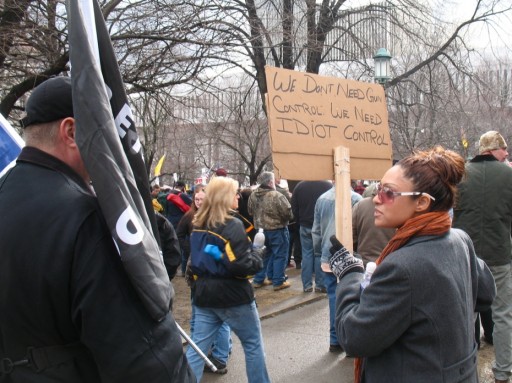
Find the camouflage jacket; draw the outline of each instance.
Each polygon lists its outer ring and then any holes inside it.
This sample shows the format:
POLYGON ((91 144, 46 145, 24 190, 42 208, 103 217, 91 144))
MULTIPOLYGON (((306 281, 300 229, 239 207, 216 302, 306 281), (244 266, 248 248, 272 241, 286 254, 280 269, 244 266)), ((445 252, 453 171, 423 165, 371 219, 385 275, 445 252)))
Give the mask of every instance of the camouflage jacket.
POLYGON ((290 220, 292 220, 293 216, 290 203, 282 193, 264 186, 260 186, 254 191, 250 195, 248 203, 248 211, 253 217, 254 225, 256 229, 262 228, 265 230, 273 230, 282 228, 287 226, 290 220))

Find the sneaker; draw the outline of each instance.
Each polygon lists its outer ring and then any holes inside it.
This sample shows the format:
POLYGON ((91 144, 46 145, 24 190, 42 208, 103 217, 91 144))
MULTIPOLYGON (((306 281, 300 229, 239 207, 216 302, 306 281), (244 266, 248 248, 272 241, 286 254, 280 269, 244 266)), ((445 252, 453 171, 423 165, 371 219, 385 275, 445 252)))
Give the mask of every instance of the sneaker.
POLYGON ((273 287, 274 291, 277 291, 288 288, 291 286, 290 282, 286 281, 284 281, 281 285, 275 286, 273 287))
POLYGON ((273 283, 270 280, 266 279, 261 283, 257 283, 253 281, 252 284, 253 287, 255 288, 259 288, 265 286, 271 285, 273 283))
POLYGON ((313 291, 313 287, 307 287, 309 288, 305 288, 303 291, 306 293, 311 293, 313 291))
POLYGON ((315 287, 315 289, 314 289, 316 293, 327 293, 327 289, 324 287, 315 287))
POLYGON ((207 372, 219 374, 226 374, 227 372, 227 365, 221 362, 215 358, 211 356, 209 356, 210 361, 212 362, 217 369, 215 372, 213 371, 205 364, 204 368, 204 372, 207 372))
POLYGON ((340 353, 344 351, 342 347, 338 344, 331 344, 329 347, 329 352, 334 353, 340 353))

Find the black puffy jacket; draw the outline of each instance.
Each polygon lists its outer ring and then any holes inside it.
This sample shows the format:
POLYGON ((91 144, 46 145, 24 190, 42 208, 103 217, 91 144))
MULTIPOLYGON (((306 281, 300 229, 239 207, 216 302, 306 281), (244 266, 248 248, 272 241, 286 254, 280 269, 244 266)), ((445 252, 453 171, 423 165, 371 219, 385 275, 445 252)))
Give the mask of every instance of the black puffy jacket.
POLYGON ((158 228, 160 240, 160 245, 164 262, 164 264, 170 280, 172 280, 175 276, 178 268, 181 263, 181 251, 179 241, 175 230, 170 222, 161 214, 155 211, 155 216, 158 228))
POLYGON ((191 235, 191 248, 190 261, 195 280, 192 285, 193 300, 195 305, 202 307, 229 307, 251 303, 254 299, 254 290, 248 279, 262 268, 263 262, 259 253, 252 250, 252 246, 242 223, 239 219, 232 217, 223 226, 216 228, 194 228, 191 235), (204 251, 205 244, 215 244, 223 254, 221 260, 216 260, 204 251))
POLYGON ((72 382, 196 382, 183 354, 181 339, 171 312, 158 324, 148 315, 125 273, 120 259, 95 198, 77 174, 61 161, 35 148, 25 147, 20 155, 16 166, 0 179, 0 360, 22 361, 26 356, 28 348, 34 347, 37 355, 46 351, 54 363, 39 365, 44 370, 39 372, 28 366, 15 367, 10 373, 0 373, 0 382, 72 382))

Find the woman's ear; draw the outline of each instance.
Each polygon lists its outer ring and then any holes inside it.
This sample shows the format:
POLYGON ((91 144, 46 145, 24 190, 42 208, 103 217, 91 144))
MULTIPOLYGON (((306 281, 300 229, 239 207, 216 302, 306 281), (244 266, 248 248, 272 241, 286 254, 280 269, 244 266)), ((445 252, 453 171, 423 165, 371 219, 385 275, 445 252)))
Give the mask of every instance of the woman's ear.
POLYGON ((432 200, 428 196, 422 195, 416 200, 416 211, 420 213, 426 212, 429 210, 432 200))

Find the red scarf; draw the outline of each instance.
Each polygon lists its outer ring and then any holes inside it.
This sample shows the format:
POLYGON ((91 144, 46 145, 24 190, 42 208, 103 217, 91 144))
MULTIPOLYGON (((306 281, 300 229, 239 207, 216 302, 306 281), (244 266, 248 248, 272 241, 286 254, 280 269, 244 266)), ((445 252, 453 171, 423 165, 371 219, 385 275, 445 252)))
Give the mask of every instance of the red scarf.
MULTIPOLYGON (((419 215, 406 221, 396 232, 395 234, 386 246, 376 261, 377 266, 378 265, 383 262, 386 256, 402 247, 412 238, 416 236, 439 235, 443 235, 449 231, 451 227, 451 220, 448 212, 444 211, 442 212, 431 212, 419 215)), ((355 383, 361 383, 363 362, 364 358, 355 358, 355 383)))

